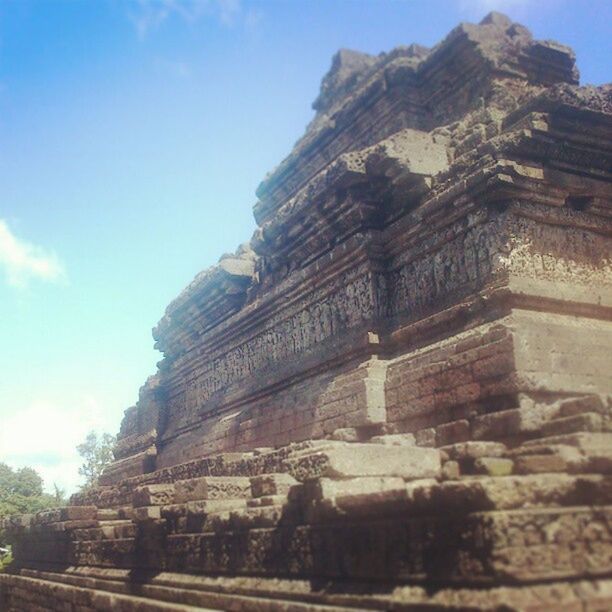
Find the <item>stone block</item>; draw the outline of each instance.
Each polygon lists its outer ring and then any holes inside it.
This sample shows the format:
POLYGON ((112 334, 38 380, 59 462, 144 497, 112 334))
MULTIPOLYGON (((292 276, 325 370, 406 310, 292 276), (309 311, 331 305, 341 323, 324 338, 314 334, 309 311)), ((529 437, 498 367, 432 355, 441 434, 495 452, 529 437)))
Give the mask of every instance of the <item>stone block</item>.
POLYGON ((174 484, 154 484, 138 487, 133 494, 133 503, 134 507, 162 505, 167 505, 173 503, 174 499, 174 484))
POLYGON ((363 436, 358 429, 354 427, 348 428, 339 428, 334 430, 331 436, 331 439, 339 441, 348 442, 359 442, 363 440, 363 436))
POLYGON ((557 435, 534 440, 529 440, 523 443, 523 447, 527 448, 532 447, 544 445, 564 445, 576 447, 585 453, 604 451, 612 448, 612 433, 605 432, 599 433, 578 432, 569 434, 557 435))
POLYGON ((239 508, 246 508, 248 499, 244 498, 240 499, 227 499, 205 500, 191 501, 183 503, 179 503, 160 507, 161 517, 171 521, 190 516, 204 516, 211 514, 223 512, 239 508))
POLYGON ((180 503, 188 501, 222 499, 247 498, 251 496, 251 483, 249 478, 245 477, 202 477, 177 481, 175 484, 175 502, 180 503))
POLYGON ((256 498, 264 496, 287 495, 292 487, 298 483, 290 474, 263 474, 261 475, 252 477, 250 480, 252 497, 256 498))
POLYGON ((459 479, 461 475, 461 471, 460 466, 458 462, 453 460, 445 462, 442 467, 441 478, 443 480, 455 480, 459 479))
POLYGON ((311 486, 309 485, 306 497, 319 501, 331 499, 340 500, 350 498, 356 500, 369 498, 373 499, 378 495, 384 496, 391 492, 397 492, 401 491, 403 496, 405 493, 405 481, 399 477, 361 477, 338 480, 323 477, 319 479, 311 486))
POLYGON ((133 520, 137 522, 159 520, 161 516, 160 506, 144 506, 140 507, 134 508, 133 515, 133 520))
POLYGON ((603 425, 603 420, 600 414, 592 412, 587 412, 554 419, 546 423, 542 427, 542 435, 547 436, 552 436, 561 435, 578 432, 598 432, 602 431, 603 425))
POLYGON ((279 524, 282 520, 286 519, 287 511, 283 506, 274 505, 264 507, 250 508, 243 510, 230 512, 228 522, 230 528, 238 531, 243 530, 267 528, 274 527, 279 524))
POLYGON ((405 511, 408 506, 408 499, 405 481, 401 478, 395 477, 360 477, 343 480, 336 480, 324 478, 305 484, 304 499, 308 502, 305 507, 304 517, 305 523, 322 524, 336 521, 342 517, 350 517, 354 519, 368 517, 374 518, 405 511))
POLYGON ((100 508, 97 511, 97 518, 99 521, 110 520, 117 520, 120 518, 118 509, 100 508))
POLYGON ((84 510, 56 509, 5 522, 17 563, 14 574, 0 574, 0 609, 79 612, 218 609, 231 610, 431 609, 612 610, 612 464, 610 348, 610 246, 611 88, 578 87, 572 51, 550 41, 536 41, 524 27, 495 12, 478 24, 462 24, 432 50, 412 45, 376 56, 341 50, 325 78, 307 134, 259 189, 253 240, 199 275, 169 307, 153 334, 165 357, 122 422, 115 462, 104 471, 98 486, 73 498, 84 510))
POLYGON ((88 506, 73 506, 65 507, 60 509, 60 520, 64 521, 73 520, 88 520, 95 519, 97 515, 97 508, 92 505, 88 506))
POLYGON ((515 467, 515 473, 520 474, 548 473, 557 472, 563 472, 567 471, 568 465, 566 461, 558 454, 534 454, 518 456, 514 459, 515 467))
POLYGON ((155 468, 157 449, 153 446, 137 454, 116 461, 107 467, 99 478, 99 485, 113 485, 128 478, 138 476, 153 471, 155 468))
POLYGON ((250 508, 270 506, 274 505, 278 506, 282 506, 288 503, 288 495, 271 495, 269 496, 264 496, 246 500, 246 506, 250 508))
POLYGON ((558 407, 539 404, 533 406, 506 410, 477 416, 472 422, 472 437, 477 440, 497 440, 519 435, 527 434, 532 435, 539 434, 543 426, 558 413, 558 407))
POLYGON ((442 483, 428 480, 406 484, 412 513, 451 512, 467 513, 480 511, 517 509, 525 507, 541 507, 574 506, 596 504, 606 504, 612 502, 612 482, 608 476, 584 475, 548 474, 518 475, 495 477, 485 476, 463 477, 459 480, 449 480, 442 483))
POLYGON ((424 428, 426 429, 421 429, 415 432, 415 437, 416 445, 422 447, 436 447, 436 430, 433 428, 424 428))
POLYGON ((471 436, 469 421, 462 419, 440 425, 435 428, 436 432, 436 446, 444 446, 455 443, 469 440, 471 436))
POLYGON ((596 395, 587 395, 563 400, 559 402, 559 412, 561 417, 569 417, 585 413, 594 413, 605 414, 607 411, 600 396, 596 395))
POLYGON ((485 441, 467 441, 439 447, 439 450, 446 452, 449 458, 453 460, 476 459, 482 457, 499 457, 503 456, 506 450, 506 446, 502 443, 485 441))
POLYGON ((338 479, 365 476, 397 476, 407 479, 423 478, 437 476, 441 470, 440 452, 434 449, 404 446, 386 446, 375 444, 350 444, 345 446, 334 448, 321 452, 317 452, 294 459, 287 459, 287 466, 290 473, 300 482, 326 477, 338 479))
POLYGON ((416 440, 414 434, 408 433, 404 434, 392 434, 380 435, 372 437, 368 442, 375 444, 379 444, 391 446, 416 446, 416 440))
POLYGON ((474 472, 478 474, 484 474, 490 476, 507 476, 513 473, 513 461, 510 459, 506 459, 498 457, 480 457, 475 460, 473 466, 474 472))
POLYGON ((591 452, 585 457, 584 468, 582 471, 606 474, 612 474, 612 449, 608 449, 606 450, 599 450, 591 452))

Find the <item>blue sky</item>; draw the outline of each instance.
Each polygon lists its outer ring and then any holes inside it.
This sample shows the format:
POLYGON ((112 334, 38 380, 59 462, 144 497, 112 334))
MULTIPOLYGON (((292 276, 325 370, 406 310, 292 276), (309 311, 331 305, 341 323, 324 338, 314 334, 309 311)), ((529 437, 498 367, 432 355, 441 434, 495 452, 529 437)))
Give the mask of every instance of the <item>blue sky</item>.
POLYGON ((340 46, 376 53, 410 42, 433 45, 460 21, 478 21, 491 9, 501 10, 529 27, 536 37, 556 39, 575 48, 583 82, 599 84, 610 79, 612 3, 606 0, 393 0, 293 0, 258 2, 247 0, 17 0, 0 2, 0 342, 0 461, 39 468, 50 488, 54 482, 72 491, 78 483, 76 446, 91 428, 116 433, 124 409, 136 401, 138 390, 161 356, 154 351, 151 331, 167 304, 198 272, 250 237, 254 227, 251 211, 256 184, 286 155, 312 116, 311 104, 334 53, 340 46))

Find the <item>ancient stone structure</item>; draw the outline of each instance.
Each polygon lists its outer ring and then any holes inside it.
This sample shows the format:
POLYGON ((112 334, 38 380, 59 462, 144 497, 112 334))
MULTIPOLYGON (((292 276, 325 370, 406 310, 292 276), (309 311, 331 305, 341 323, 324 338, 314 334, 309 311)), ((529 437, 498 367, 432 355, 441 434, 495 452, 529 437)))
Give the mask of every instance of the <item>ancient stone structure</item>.
POLYGON ((612 609, 612 87, 579 87, 572 50, 553 42, 534 40, 526 28, 494 13, 477 25, 462 24, 431 50, 414 45, 375 56, 340 50, 314 104, 317 115, 289 156, 259 185, 255 216, 259 227, 250 242, 199 275, 169 307, 153 334, 164 358, 123 420, 112 464, 93 491, 73 497, 71 507, 8 520, 16 560, 12 574, 0 576, 0 601, 6 610, 188 610, 469 609, 590 610, 612 609))

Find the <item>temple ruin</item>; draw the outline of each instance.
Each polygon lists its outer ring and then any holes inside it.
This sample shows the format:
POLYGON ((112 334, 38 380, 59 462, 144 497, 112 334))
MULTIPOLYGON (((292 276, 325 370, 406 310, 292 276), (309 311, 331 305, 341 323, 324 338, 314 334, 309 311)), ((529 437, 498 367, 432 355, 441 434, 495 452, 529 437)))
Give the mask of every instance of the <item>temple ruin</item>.
POLYGON ((527 28, 493 12, 478 25, 461 24, 432 50, 414 44, 374 56, 343 49, 336 54, 313 106, 317 114, 289 155, 259 186, 254 213, 258 227, 251 240, 203 272, 171 303, 153 333, 163 360, 123 419, 113 462, 93 490, 73 496, 69 507, 6 520, 16 558, 10 573, 0 575, 0 609, 8 611, 301 610, 612 610, 612 86, 579 86, 573 51, 557 42, 534 40, 527 28))

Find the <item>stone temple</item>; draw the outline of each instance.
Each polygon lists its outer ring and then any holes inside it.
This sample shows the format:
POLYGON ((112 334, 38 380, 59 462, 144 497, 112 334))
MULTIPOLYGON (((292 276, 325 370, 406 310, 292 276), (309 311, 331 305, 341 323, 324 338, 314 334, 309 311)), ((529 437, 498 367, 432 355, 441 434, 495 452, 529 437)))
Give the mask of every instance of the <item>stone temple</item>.
POLYGON ((610 610, 612 599, 612 86, 580 87, 572 50, 555 42, 534 40, 525 27, 493 12, 478 25, 462 24, 431 50, 414 44, 375 56, 344 50, 337 52, 314 105, 317 114, 290 154, 259 186, 254 213, 258 227, 251 240, 200 274, 168 307, 153 336, 164 357, 123 420, 113 462, 93 490, 74 496, 69 507, 6 520, 16 558, 10 573, 0 575, 0 609, 8 611, 309 610, 610 610))

